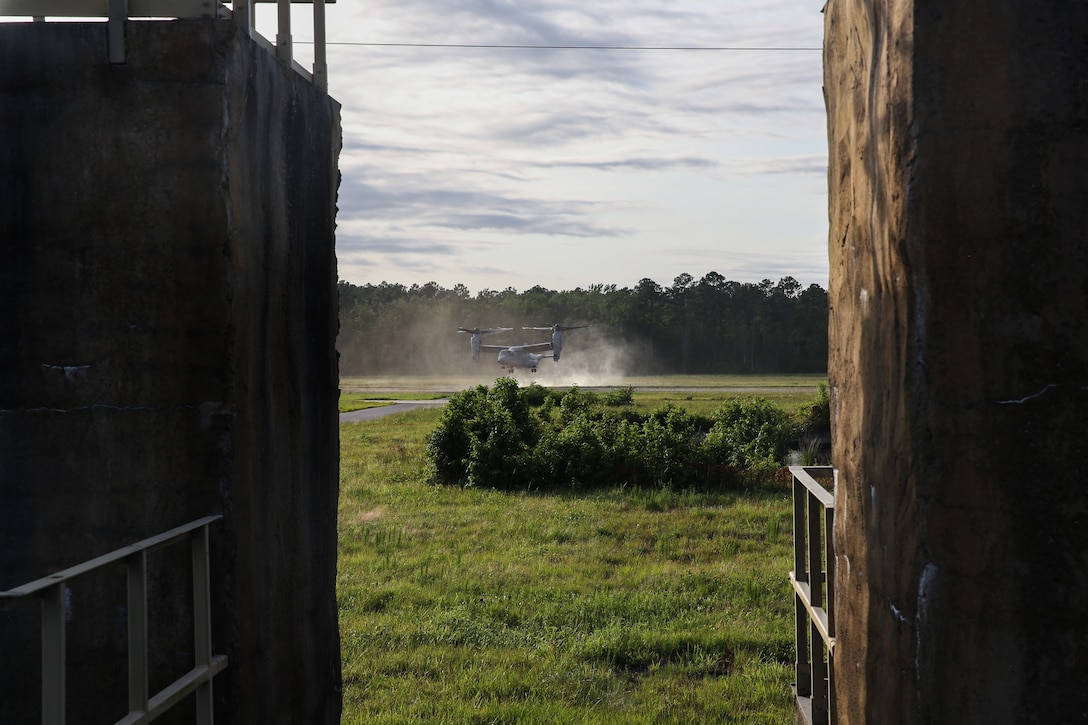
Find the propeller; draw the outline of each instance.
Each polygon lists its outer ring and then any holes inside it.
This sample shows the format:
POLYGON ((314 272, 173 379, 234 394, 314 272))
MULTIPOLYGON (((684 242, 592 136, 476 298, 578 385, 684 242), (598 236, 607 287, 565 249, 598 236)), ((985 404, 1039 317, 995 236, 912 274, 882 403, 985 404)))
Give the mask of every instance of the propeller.
POLYGON ((525 327, 521 329, 552 331, 552 338, 551 343, 553 352, 552 357, 555 362, 559 361, 562 348, 562 332, 589 327, 588 325, 574 326, 566 326, 559 324, 555 324, 550 326, 525 327))
POLYGON ((457 331, 471 334, 470 344, 472 352, 472 359, 478 362, 482 336, 491 333, 509 331, 514 328, 492 328, 486 329, 474 328, 470 329, 463 327, 459 327, 457 331))
POLYGON ((521 329, 538 330, 557 332, 561 332, 589 327, 589 325, 571 326, 566 326, 558 324, 547 326, 525 327, 521 329))
POLYGON ((476 335, 483 335, 498 332, 509 331, 515 329, 506 327, 502 328, 493 328, 487 329, 473 328, 471 329, 459 326, 458 331, 476 335))

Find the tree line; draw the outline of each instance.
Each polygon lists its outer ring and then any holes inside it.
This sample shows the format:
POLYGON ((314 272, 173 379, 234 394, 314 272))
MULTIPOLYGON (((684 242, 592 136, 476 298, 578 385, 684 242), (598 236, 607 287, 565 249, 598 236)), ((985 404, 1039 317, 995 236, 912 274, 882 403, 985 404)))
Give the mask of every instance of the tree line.
POLYGON ((630 288, 602 284, 560 292, 536 286, 521 293, 511 287, 500 291, 485 289, 473 296, 463 283, 448 289, 433 282, 409 286, 385 282, 360 286, 342 281, 338 284, 340 308, 340 371, 344 375, 467 373, 479 370, 469 355, 468 335, 457 334, 457 328, 515 327, 514 331, 487 337, 484 342, 507 345, 545 341, 548 335, 518 328, 556 324, 592 326, 568 335, 562 360, 620 358, 626 374, 824 373, 827 369, 828 293, 817 284, 804 288, 791 276, 749 284, 729 281, 714 271, 698 279, 683 273, 667 288, 646 277, 630 288))

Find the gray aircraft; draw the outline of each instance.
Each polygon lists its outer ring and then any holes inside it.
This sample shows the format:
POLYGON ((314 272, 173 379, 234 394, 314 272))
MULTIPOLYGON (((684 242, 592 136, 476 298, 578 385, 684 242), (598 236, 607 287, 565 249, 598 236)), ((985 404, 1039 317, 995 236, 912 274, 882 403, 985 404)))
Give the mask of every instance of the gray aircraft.
POLYGON ((490 345, 481 343, 483 336, 491 333, 511 331, 515 328, 458 328, 459 332, 471 334, 470 344, 473 360, 478 361, 481 350, 498 350, 497 361, 503 371, 514 373, 517 368, 524 368, 533 373, 537 372, 540 360, 551 357, 555 362, 559 361, 563 345, 563 332, 587 326, 565 326, 557 324, 551 326, 533 327, 523 327, 522 330, 533 330, 548 331, 552 332, 550 341, 535 343, 525 343, 521 345, 490 345))

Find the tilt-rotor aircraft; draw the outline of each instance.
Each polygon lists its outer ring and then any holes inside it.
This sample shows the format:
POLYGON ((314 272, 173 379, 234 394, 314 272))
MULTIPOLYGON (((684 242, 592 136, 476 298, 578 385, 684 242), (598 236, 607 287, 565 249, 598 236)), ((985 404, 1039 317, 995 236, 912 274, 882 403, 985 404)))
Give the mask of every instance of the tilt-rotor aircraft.
POLYGON ((493 328, 485 329, 460 327, 457 331, 471 334, 470 343, 473 361, 479 361, 480 350, 498 350, 497 361, 503 371, 514 373, 516 368, 527 368, 531 373, 536 373, 540 360, 551 357, 555 362, 559 361, 563 344, 563 332, 575 329, 580 329, 587 326, 565 326, 556 324, 551 326, 537 327, 524 327, 519 329, 528 330, 551 331, 551 341, 536 343, 527 343, 515 346, 482 344, 482 337, 487 334, 510 331, 515 328, 493 328))

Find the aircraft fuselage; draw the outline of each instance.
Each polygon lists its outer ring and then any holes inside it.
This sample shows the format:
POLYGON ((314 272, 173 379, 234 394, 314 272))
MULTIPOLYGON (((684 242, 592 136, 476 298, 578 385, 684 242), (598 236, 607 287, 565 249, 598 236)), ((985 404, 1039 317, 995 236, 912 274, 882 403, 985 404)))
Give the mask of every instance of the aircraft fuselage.
POLYGON ((550 357, 550 354, 538 354, 515 348, 509 348, 498 351, 498 362, 501 367, 508 369, 512 371, 516 368, 528 368, 532 372, 536 372, 540 360, 546 357, 550 357))

